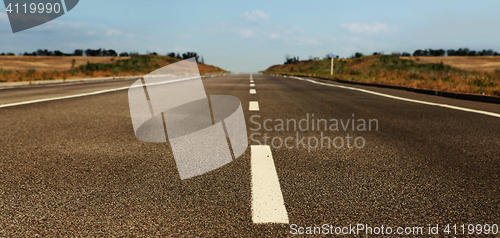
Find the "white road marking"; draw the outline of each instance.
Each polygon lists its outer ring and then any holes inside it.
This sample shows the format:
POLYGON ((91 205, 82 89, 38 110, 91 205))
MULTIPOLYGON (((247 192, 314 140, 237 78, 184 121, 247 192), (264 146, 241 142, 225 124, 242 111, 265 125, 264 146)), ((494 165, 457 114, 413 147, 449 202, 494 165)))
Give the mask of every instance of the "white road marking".
POLYGON ((251 81, 249 82, 254 83, 254 80, 252 79, 249 80, 251 81))
POLYGON ((30 104, 42 102, 58 100, 65 99, 80 97, 94 95, 111 92, 123 90, 130 88, 128 87, 121 87, 123 88, 118 88, 93 92, 73 95, 65 96, 50 98, 33 100, 6 104, 0 105, 0 109, 1 108, 16 106, 30 104))
POLYGON ((359 88, 350 87, 344 86, 325 83, 320 82, 308 79, 304 79, 297 77, 291 77, 293 78, 317 84, 328 86, 341 88, 346 89, 363 92, 384 97, 410 102, 423 104, 426 105, 436 106, 446 108, 481 114, 500 118, 500 114, 496 113, 479 110, 466 108, 462 107, 430 102, 418 100, 405 98, 376 92, 359 88))
MULTIPOLYGON (((58 100, 65 99, 74 98, 93 95, 101 94, 105 93, 118 91, 122 90, 126 90, 130 88, 130 86, 125 86, 127 87, 123 87, 111 89, 92 92, 72 95, 64 96, 50 98, 33 100, 20 102, 6 104, 0 105, 0 108, 4 108, 9 107, 23 105, 36 103, 43 102, 58 100)), ((162 84, 178 82, 198 78, 196 77, 190 77, 192 78, 188 78, 163 82, 151 84, 149 85, 158 85, 162 84)))
POLYGON ((250 86, 251 87, 255 87, 255 84, 251 83, 250 86))
POLYGON ((256 94, 256 90, 254 89, 250 89, 250 94, 256 94))
POLYGON ((252 219, 254 223, 289 223, 287 212, 284 203, 284 201, 280 186, 271 151, 270 146, 266 145, 251 145, 251 152, 252 202, 252 219))
POLYGON ((259 111, 259 106, 258 101, 250 101, 249 104, 249 111, 259 111))

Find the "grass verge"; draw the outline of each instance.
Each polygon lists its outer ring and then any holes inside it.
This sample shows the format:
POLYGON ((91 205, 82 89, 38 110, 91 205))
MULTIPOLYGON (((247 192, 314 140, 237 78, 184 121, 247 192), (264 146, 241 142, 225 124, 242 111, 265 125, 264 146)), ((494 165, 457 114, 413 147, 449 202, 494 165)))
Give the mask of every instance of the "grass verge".
POLYGON ((374 83, 417 88, 448 92, 488 95, 493 96, 500 96, 500 71, 488 72, 468 71, 457 69, 442 63, 423 63, 390 55, 384 55, 380 56, 370 56, 358 58, 351 60, 335 60, 335 66, 333 75, 330 75, 330 60, 317 60, 301 61, 294 64, 277 65, 271 66, 262 73, 267 73, 293 75, 306 75, 316 77, 320 77, 333 80, 344 80, 368 83, 374 83))

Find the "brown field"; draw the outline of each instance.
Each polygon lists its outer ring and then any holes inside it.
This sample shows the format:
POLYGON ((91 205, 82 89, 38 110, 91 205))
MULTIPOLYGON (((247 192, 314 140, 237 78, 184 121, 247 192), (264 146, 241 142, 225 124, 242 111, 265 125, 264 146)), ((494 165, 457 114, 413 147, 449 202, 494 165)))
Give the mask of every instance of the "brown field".
POLYGON ((26 71, 30 69, 34 69, 39 72, 48 72, 56 70, 60 72, 70 70, 72 69, 72 64, 73 58, 75 61, 75 68, 88 62, 93 63, 109 63, 119 59, 127 59, 131 57, 109 57, 65 56, 0 56, 0 69, 6 70, 19 71, 26 71))
POLYGON ((469 56, 465 57, 461 56, 442 56, 438 57, 399 57, 405 59, 409 59, 413 60, 417 62, 426 63, 438 63, 443 62, 443 64, 451 66, 459 69, 468 71, 489 72, 493 72, 496 70, 500 70, 500 57, 496 56, 469 56))
MULTIPOLYGON (((164 66, 180 61, 179 59, 162 56, 140 55, 129 57, 83 57, 63 56, 59 57, 55 56, 0 56, 0 82, 33 81, 42 80, 87 78, 102 77, 129 76, 142 75, 146 74, 164 66), (74 67, 71 63, 75 60, 74 67)), ((218 67, 201 63, 197 63, 200 74, 210 74, 228 72, 218 67)))

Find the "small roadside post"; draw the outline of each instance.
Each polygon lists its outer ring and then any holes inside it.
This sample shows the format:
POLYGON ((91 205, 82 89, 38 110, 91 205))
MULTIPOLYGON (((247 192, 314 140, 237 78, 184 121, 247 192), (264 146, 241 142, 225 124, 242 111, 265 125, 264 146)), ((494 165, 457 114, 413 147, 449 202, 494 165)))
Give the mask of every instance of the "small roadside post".
POLYGON ((333 75, 334 61, 334 59, 335 55, 333 54, 328 55, 330 56, 331 60, 331 75, 333 75))

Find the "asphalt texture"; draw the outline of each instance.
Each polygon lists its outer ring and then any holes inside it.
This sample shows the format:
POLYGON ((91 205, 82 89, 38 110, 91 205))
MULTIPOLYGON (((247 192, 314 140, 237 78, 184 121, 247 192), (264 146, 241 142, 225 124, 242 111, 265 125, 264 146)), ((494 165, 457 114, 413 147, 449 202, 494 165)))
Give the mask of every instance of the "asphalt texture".
MULTIPOLYGON (((312 227, 326 224, 343 227, 360 223, 372 226, 410 227, 419 226, 426 232, 428 225, 440 224, 440 235, 444 235, 442 226, 448 224, 500 224, 500 118, 473 113, 401 101, 360 92, 310 83, 287 77, 253 74, 257 94, 250 95, 249 75, 231 75, 203 78, 207 95, 232 95, 241 99, 249 136, 258 132, 249 143, 253 145, 263 142, 264 132, 271 138, 305 137, 305 147, 289 142, 290 149, 271 147, 290 224, 257 224, 252 223, 250 147, 243 155, 221 168, 187 180, 180 180, 169 143, 143 143, 135 137, 131 121, 126 90, 82 97, 0 108, 0 236, 32 237, 37 236, 115 236, 228 237, 292 237, 290 226, 312 227), (339 125, 340 131, 321 130, 276 130, 277 120, 312 118, 313 113, 315 119, 354 119, 378 119, 378 131, 345 130, 339 125), (316 148, 308 151, 306 138, 320 138, 321 132, 330 138, 351 136, 366 139, 364 148, 316 148), (266 119, 271 119, 272 130, 252 131, 266 119), (259 101, 260 112, 248 112, 249 101, 259 101)), ((118 81, 58 86, 24 87, 0 90, 0 104, 88 92, 130 85, 135 81, 118 81)), ((344 85, 362 88, 398 96, 500 113, 500 105, 456 100, 389 89, 344 85)))

